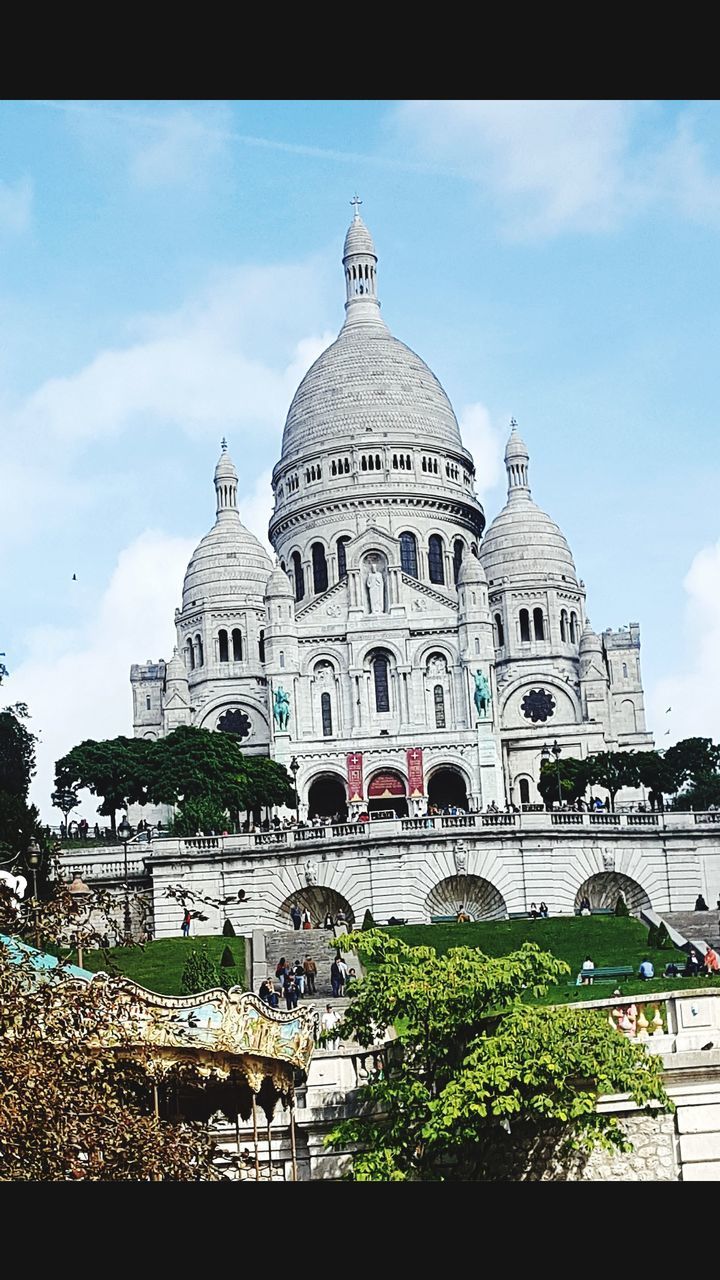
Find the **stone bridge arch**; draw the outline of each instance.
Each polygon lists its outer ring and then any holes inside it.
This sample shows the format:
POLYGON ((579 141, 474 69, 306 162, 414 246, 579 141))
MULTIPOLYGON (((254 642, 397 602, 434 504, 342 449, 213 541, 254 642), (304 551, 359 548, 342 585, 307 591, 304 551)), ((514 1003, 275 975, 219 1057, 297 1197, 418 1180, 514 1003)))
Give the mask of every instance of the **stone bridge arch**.
POLYGON ((466 874, 450 876, 438 882, 428 894, 425 901, 425 909, 428 916, 441 915, 457 915, 460 906, 464 906, 474 921, 496 920, 508 918, 505 900, 497 888, 489 881, 479 876, 466 874))
POLYGON ((621 892, 624 897, 631 914, 639 915, 641 911, 650 909, 652 904, 648 893, 637 881, 622 873, 614 871, 603 871, 589 876, 578 888, 575 898, 575 911, 579 910, 580 904, 584 897, 588 898, 592 908, 609 908, 614 910, 621 892))
POLYGON ((353 909, 347 899, 337 891, 324 885, 313 885, 303 887, 289 895, 280 906, 278 913, 282 927, 293 928, 290 910, 295 902, 303 913, 306 909, 311 919, 313 929, 321 928, 328 911, 334 920, 341 910, 344 914, 349 928, 354 924, 355 917, 353 909))

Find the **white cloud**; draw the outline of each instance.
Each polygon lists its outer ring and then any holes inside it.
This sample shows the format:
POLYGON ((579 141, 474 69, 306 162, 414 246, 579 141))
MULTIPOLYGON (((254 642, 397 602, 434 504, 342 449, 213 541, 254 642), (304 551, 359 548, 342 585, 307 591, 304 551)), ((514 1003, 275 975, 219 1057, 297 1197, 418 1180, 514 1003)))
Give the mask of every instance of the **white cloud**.
POLYGON ((463 442, 473 456, 476 468, 476 490, 481 499, 498 484, 503 474, 503 450, 504 440, 501 431, 493 425, 487 408, 479 401, 463 408, 459 420, 463 442))
POLYGON ((154 131, 158 134, 139 147, 130 156, 130 175, 140 186, 153 187, 184 184, 190 181, 196 183, 200 174, 227 150, 227 134, 217 127, 217 113, 213 112, 209 120, 203 115, 185 108, 177 111, 159 112, 153 118, 154 131))
MULTIPOLYGON (((27 701, 32 715, 29 727, 40 736, 37 773, 31 795, 46 821, 55 822, 59 819, 50 806, 55 761, 84 738, 98 739, 132 733, 132 708, 129 675, 130 663, 172 656, 175 639, 173 616, 180 601, 183 576, 197 539, 173 538, 159 532, 147 531, 121 552, 105 592, 93 610, 91 601, 73 614, 85 620, 77 629, 41 628, 30 634, 27 658, 12 673, 3 689, 6 702, 27 701)), ((97 802, 91 797, 82 812, 92 823, 97 802)))
POLYGON ((720 684, 717 673, 720 648, 720 541, 714 545, 704 548, 695 556, 683 583, 687 596, 685 624, 686 638, 686 657, 681 669, 660 679, 650 693, 650 722, 654 727, 657 746, 661 748, 689 736, 708 736, 720 740, 720 684))
POLYGON ((29 178, 25 177, 13 184, 0 180, 0 233, 17 234, 23 233, 29 229, 32 215, 33 193, 32 183, 29 178))

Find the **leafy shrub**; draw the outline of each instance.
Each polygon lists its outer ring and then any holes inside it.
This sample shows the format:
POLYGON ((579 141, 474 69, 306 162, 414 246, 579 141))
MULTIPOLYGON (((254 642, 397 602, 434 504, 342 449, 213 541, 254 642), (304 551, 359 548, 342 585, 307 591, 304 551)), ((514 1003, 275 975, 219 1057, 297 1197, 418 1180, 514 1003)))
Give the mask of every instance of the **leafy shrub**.
POLYGON ((221 985, 220 974, 217 967, 209 956, 205 947, 198 949, 193 948, 186 960, 183 968, 181 980, 181 994, 186 995, 193 995, 221 985))

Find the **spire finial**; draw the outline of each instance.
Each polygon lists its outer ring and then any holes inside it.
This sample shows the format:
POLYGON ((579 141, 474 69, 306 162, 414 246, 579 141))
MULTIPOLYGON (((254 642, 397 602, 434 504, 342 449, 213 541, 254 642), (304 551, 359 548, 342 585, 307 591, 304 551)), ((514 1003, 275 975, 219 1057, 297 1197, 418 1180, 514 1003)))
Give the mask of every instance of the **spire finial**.
POLYGON ((360 220, 359 207, 363 202, 356 193, 354 197, 351 201, 351 205, 354 209, 354 220, 360 220))
POLYGON ((510 424, 511 430, 516 429, 518 425, 517 420, 516 420, 513 415, 510 420, 510 424))
POLYGON ((228 444, 226 439, 224 435, 221 441, 221 446, 222 452, 226 452, 228 447, 228 444))

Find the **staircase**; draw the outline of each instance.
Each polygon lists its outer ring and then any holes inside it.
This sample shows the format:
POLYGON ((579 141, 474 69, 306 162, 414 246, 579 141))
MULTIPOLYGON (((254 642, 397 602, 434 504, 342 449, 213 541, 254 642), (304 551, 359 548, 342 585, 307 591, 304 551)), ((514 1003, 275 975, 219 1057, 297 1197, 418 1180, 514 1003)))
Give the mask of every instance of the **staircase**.
POLYGON ((710 910, 706 912, 698 911, 670 912, 662 913, 662 918, 690 942, 703 941, 717 947, 720 942, 720 912, 716 910, 710 910))
MULTIPOLYGON (((346 998, 335 999, 332 995, 330 976, 330 967, 335 954, 334 935, 331 930, 296 930, 291 929, 266 932, 265 937, 267 968, 267 975, 275 980, 275 969, 282 956, 292 965, 299 959, 302 963, 309 954, 317 964, 316 995, 303 997, 307 1000, 315 1000, 333 1004, 340 1011, 348 1002, 346 998)), ((353 965, 353 961, 346 957, 349 965, 353 965)))

